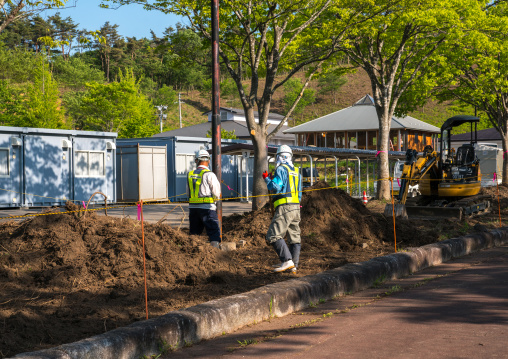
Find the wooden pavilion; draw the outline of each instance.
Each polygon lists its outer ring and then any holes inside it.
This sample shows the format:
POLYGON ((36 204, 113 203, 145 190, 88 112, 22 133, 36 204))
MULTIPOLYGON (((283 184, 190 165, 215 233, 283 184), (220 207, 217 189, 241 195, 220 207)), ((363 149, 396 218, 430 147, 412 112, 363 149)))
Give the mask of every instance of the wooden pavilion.
MULTIPOLYGON (((373 99, 370 95, 366 95, 352 106, 283 131, 287 134, 295 134, 298 146, 310 146, 336 148, 344 148, 376 150, 379 136, 379 123, 373 99)), ((408 149, 415 149, 421 152, 426 145, 431 145, 436 148, 438 136, 441 129, 409 116, 400 118, 394 116, 391 121, 390 142, 390 150, 397 151, 404 151, 408 149)))

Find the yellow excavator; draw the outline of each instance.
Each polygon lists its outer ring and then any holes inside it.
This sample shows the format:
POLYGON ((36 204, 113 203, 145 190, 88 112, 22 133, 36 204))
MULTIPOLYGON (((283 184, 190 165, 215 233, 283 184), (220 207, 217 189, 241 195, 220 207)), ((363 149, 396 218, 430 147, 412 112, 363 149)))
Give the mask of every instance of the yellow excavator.
MULTIPOLYGON (((475 144, 477 140, 477 129, 478 117, 465 115, 459 115, 447 119, 441 128, 440 153, 436 152, 431 146, 426 146, 421 157, 416 150, 409 149, 406 153, 406 157, 400 181, 400 189, 396 201, 396 216, 408 217, 453 218, 458 219, 488 210, 490 206, 490 196, 478 195, 481 188, 481 177, 480 164, 475 152, 475 144), (471 126, 471 138, 470 143, 463 144, 456 151, 452 149, 450 141, 453 128, 467 123, 471 126), (407 199, 408 187, 418 184, 421 195, 407 199)), ((384 213, 391 216, 392 208, 389 204, 384 213)))

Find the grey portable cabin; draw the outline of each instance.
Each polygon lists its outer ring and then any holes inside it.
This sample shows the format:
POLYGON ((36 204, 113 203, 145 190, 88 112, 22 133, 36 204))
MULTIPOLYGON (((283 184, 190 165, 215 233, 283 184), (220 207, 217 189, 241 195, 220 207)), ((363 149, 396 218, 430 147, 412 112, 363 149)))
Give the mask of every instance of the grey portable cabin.
MULTIPOLYGON (((167 174, 168 196, 171 201, 184 201, 188 199, 187 186, 187 173, 195 167, 194 163, 195 153, 201 149, 206 148, 211 148, 211 138, 187 137, 149 137, 151 138, 128 139, 118 139, 117 144, 119 149, 124 147, 133 146, 164 146, 167 150, 167 174)), ((241 156, 231 155, 222 155, 222 194, 223 198, 236 198, 246 194, 240 195, 241 187, 246 188, 245 181, 240 170, 240 166, 241 156)), ((247 143, 247 141, 241 140, 227 140, 222 140, 223 145, 237 143, 247 143)), ((252 188, 252 175, 248 177, 249 183, 249 188, 252 188)), ((250 174, 252 174, 252 161, 249 161, 250 174)))
MULTIPOLYGON (((105 194, 110 202, 116 202, 116 133, 32 128, 4 127, 0 126, 0 207, 31 207, 61 205, 68 200, 75 201, 87 201, 93 193, 99 191, 105 194)), ((101 195, 95 198, 93 202, 105 202, 101 195)))

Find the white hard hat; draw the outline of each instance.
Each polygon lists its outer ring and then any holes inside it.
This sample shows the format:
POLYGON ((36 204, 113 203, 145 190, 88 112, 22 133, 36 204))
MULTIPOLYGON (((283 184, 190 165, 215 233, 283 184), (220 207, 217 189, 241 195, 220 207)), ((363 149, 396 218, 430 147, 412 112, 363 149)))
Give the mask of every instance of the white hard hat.
POLYGON ((196 154, 196 160, 207 161, 209 161, 210 157, 209 151, 202 149, 198 151, 196 154))
POLYGON ((292 157, 292 152, 291 148, 287 145, 282 145, 278 147, 277 151, 277 155, 281 154, 282 153, 287 153, 291 155, 292 157))

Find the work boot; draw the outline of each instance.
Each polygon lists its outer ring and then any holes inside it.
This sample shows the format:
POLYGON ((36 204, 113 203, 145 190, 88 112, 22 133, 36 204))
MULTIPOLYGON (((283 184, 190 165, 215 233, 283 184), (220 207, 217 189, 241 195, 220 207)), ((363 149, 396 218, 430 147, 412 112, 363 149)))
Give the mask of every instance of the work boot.
POLYGON ((283 239, 278 239, 278 240, 272 243, 272 245, 275 251, 279 257, 281 263, 284 263, 290 260, 292 260, 291 254, 286 243, 283 239))
POLYGON ((286 271, 286 270, 294 268, 294 264, 292 260, 287 260, 289 261, 283 262, 281 266, 274 269, 274 273, 275 271, 276 273, 286 271))
POLYGON ((301 245, 300 243, 297 243, 293 244, 289 244, 289 250, 291 254, 292 259, 295 265, 295 271, 297 267, 298 269, 299 257, 300 257, 301 245))
POLYGON ((210 244, 211 246, 216 248, 220 248, 220 242, 216 241, 211 241, 210 244))

